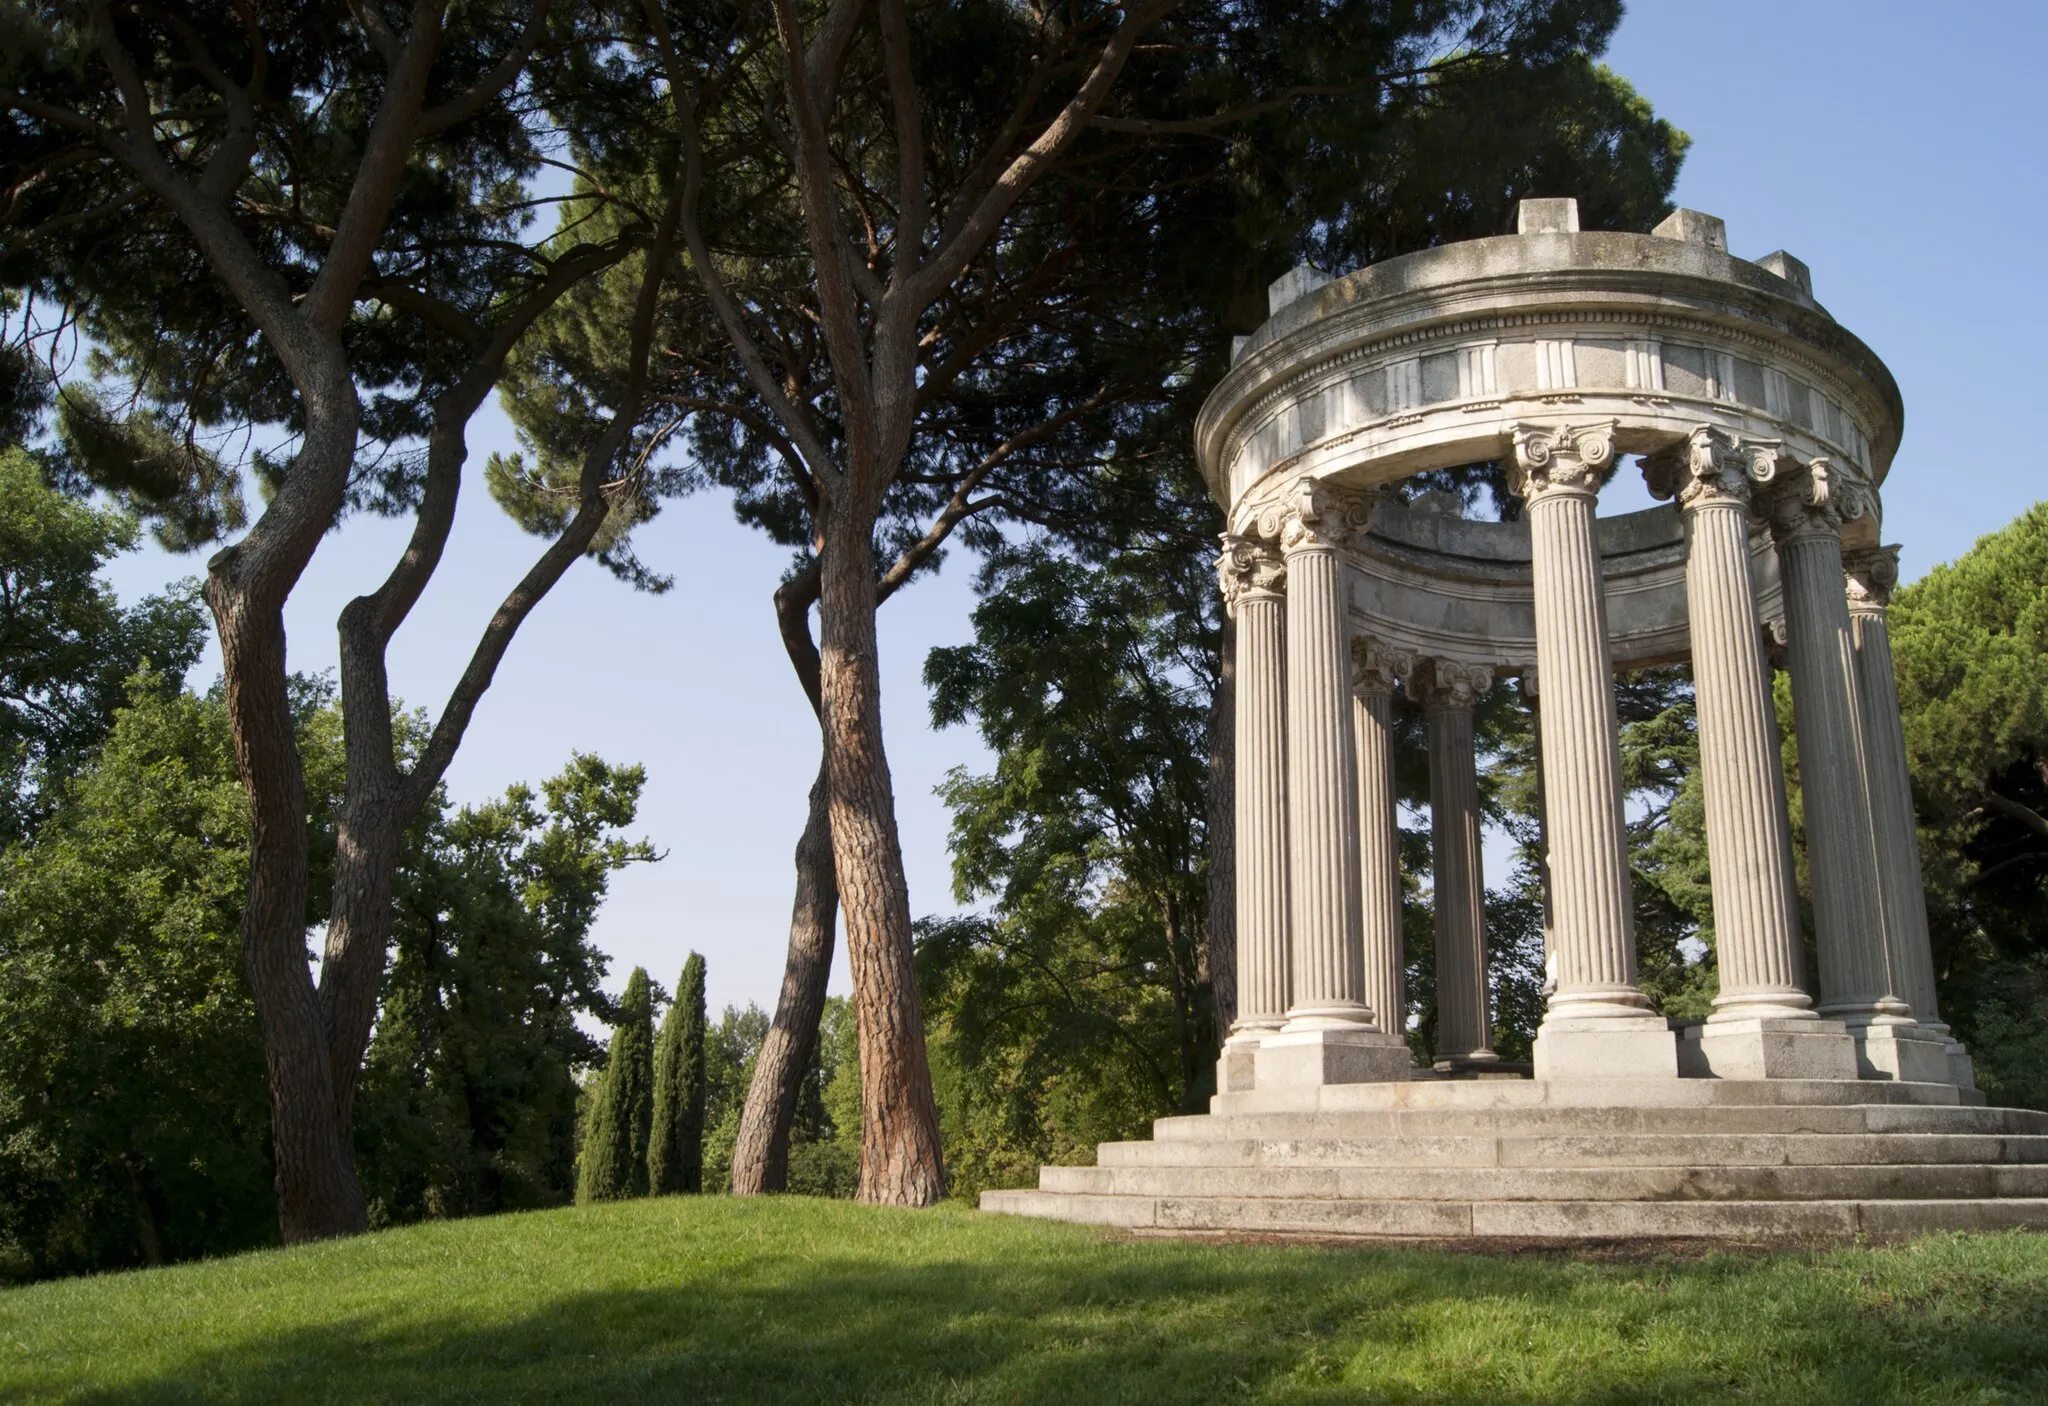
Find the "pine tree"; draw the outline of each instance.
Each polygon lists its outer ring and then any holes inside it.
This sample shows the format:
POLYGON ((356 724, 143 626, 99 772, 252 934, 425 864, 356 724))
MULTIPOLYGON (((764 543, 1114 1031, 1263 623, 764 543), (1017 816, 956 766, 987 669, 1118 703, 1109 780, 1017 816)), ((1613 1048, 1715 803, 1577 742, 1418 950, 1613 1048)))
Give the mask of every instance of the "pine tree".
POLYGON ((665 1016, 655 1048, 653 1129, 648 1146, 648 1181, 653 1194, 698 1193, 703 1190, 703 1138, 706 1095, 706 1039, 705 962, 699 953, 691 952, 682 970, 675 999, 665 1016))
POLYGON ((620 1004, 621 1018, 613 1033, 606 1065, 593 1090, 583 1147, 579 1158, 576 1199, 579 1203, 630 1198, 647 1194, 647 1150, 652 1119, 653 1049, 652 999, 649 980, 643 968, 634 968, 620 1004))

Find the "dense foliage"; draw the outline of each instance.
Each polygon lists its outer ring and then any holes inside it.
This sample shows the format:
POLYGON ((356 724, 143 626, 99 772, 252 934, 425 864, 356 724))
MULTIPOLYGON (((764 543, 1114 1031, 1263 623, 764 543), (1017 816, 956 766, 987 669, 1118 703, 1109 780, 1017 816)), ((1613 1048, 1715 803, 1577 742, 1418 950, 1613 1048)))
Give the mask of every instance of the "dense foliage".
MULTIPOLYGON (((0 1276, 18 1277, 150 1263, 267 1244, 277 1236, 261 1033, 240 959, 237 921, 246 883, 249 821, 219 693, 191 694, 160 674, 138 672, 101 748, 57 792, 49 818, 0 862, 0 1178, 0 1276)), ((580 756, 536 798, 523 786, 473 811, 438 806, 407 842, 400 923, 371 1066, 362 1088, 362 1162, 382 1220, 564 1203, 571 1189, 576 1078, 597 1052, 574 1022, 614 1011, 597 987, 604 961, 587 940, 610 872, 647 854, 615 833, 632 820, 641 773, 580 756)), ((310 845, 316 868, 332 861, 342 722, 328 686, 301 683, 295 705, 313 804, 310 845)))
POLYGON ((694 950, 687 958, 679 978, 676 995, 665 1014, 656 1039, 653 1096, 653 1120, 648 1153, 649 1189, 654 1194, 703 1191, 703 1145, 707 1090, 706 1059, 705 961, 694 950))

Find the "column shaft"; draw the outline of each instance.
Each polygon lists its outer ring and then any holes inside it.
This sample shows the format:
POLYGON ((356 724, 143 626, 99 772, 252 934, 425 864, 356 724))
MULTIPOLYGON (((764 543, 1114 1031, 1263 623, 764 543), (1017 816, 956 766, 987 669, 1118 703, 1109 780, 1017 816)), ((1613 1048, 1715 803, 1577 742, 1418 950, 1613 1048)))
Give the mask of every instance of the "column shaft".
POLYGON ((1826 514, 1795 502, 1776 519, 1787 619, 1787 644, 1818 945, 1821 1012, 1856 1025, 1903 1014, 1906 1007, 1894 994, 1876 885, 1879 861, 1873 831, 1856 694, 1855 663, 1845 597, 1839 528, 1826 514))
POLYGON ((1399 1034, 1405 1027, 1405 950, 1402 927, 1402 893, 1398 841, 1392 741, 1392 692, 1373 687, 1363 682, 1354 696, 1353 716, 1357 764, 1365 1000, 1383 1029, 1399 1034))
POLYGON ((1286 789, 1285 662, 1284 602, 1273 589, 1249 589, 1236 599, 1235 854, 1238 1011, 1233 1033, 1276 1029, 1283 1023, 1289 999, 1288 887, 1289 881, 1286 789))
POLYGON ((1649 1003, 1636 987, 1632 900, 1622 802, 1618 735, 1595 520, 1595 488, 1589 483, 1564 480, 1531 495, 1527 510, 1531 528, 1538 663, 1543 700, 1540 721, 1545 788, 1545 814, 1558 981, 1547 1010, 1550 1017, 1640 1016, 1649 1003))
POLYGON ((1848 598, 1860 720, 1864 740, 1874 839, 1878 856, 1877 894, 1894 983, 1892 993, 1906 1001, 1916 1022, 1946 1032, 1939 1021, 1920 852, 1886 613, 1890 587, 1896 579, 1896 547, 1853 554, 1848 560, 1848 598))
POLYGON ((1750 575, 1746 495, 1703 486, 1692 493, 1686 508, 1689 542, 1686 578, 1720 988, 1712 1020, 1811 1016, 1811 999, 1801 987, 1802 958, 1787 818, 1782 804, 1776 727, 1750 575))
POLYGON ((1484 895, 1472 699, 1466 691, 1445 685, 1440 677, 1430 692, 1428 707, 1437 1000, 1437 1062, 1493 1061, 1484 948, 1484 895))
POLYGON ((1322 535, 1301 533, 1287 547, 1287 777, 1293 989, 1287 1029, 1371 1028, 1373 1015, 1363 998, 1356 761, 1349 706, 1350 680, 1339 560, 1322 535))

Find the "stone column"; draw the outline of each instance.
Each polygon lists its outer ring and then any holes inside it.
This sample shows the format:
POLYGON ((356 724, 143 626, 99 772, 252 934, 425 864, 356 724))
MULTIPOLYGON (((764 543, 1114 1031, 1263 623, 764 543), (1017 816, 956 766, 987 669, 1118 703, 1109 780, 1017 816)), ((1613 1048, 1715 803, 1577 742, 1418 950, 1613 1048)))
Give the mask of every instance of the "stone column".
POLYGON ((1499 1063, 1491 1044, 1491 1022, 1484 947, 1484 894, 1473 712, 1477 699, 1492 686, 1490 669, 1432 660, 1423 692, 1429 730, 1437 1027, 1435 1067, 1453 1071, 1499 1063))
POLYGON ((1947 1079, 1946 1046, 1916 1030, 1907 1003, 1895 994, 1878 895, 1878 855, 1872 823, 1849 617, 1844 592, 1840 524, 1860 513, 1860 495, 1853 486, 1835 484, 1826 460, 1820 460, 1770 495, 1770 522, 1778 546, 1785 597, 1788 654, 1818 946, 1821 1014, 1844 1021, 1857 1045, 1859 1073, 1868 1078, 1947 1079))
POLYGON ((1347 609, 1338 547, 1369 520, 1370 500, 1306 478, 1292 486, 1280 525, 1288 582, 1286 601, 1287 791, 1291 1000, 1281 1033, 1261 1039, 1255 1062, 1256 1087, 1262 1090, 1406 1077, 1412 1065, 1402 1041, 1380 1030, 1364 995, 1356 762, 1351 715, 1347 609))
POLYGON ((1400 1036, 1405 1028, 1405 949, 1402 924, 1402 889, 1398 841, 1392 728, 1393 686, 1412 671, 1413 656, 1386 650, 1365 637, 1353 639, 1353 723, 1357 757, 1361 887, 1365 997, 1382 1029, 1400 1036))
POLYGON ((1896 546, 1869 548, 1845 554, 1846 591, 1875 843, 1878 855, 1878 898, 1896 994, 1906 1001, 1919 1027, 1949 1043, 1951 1078, 1963 1088, 1975 1087, 1969 1056, 1939 1016, 1910 775, 1907 764, 1893 658, 1888 639, 1887 606, 1898 575, 1896 546))
POLYGON ((1526 501, 1531 534, 1536 635, 1543 703, 1540 720, 1558 977, 1533 1049, 1536 1077, 1676 1076, 1676 1045, 1667 1021, 1651 1012, 1647 996, 1636 986, 1631 882, 1627 861, 1617 724, 1595 515, 1600 473, 1613 461, 1615 421, 1584 425, 1514 426, 1514 488, 1526 501))
POLYGON ((1746 445, 1703 426, 1686 443, 1644 464, 1654 494, 1680 500, 1687 534, 1686 584, 1720 987, 1709 1021, 1687 1031, 1679 1053, 1684 1073, 1725 1078, 1855 1078, 1855 1049, 1843 1025, 1819 1019, 1801 982, 1803 960, 1774 714, 1750 570, 1749 535, 1751 483, 1774 475, 1776 446, 1746 445))
POLYGON ((1286 789, 1284 563, 1277 549, 1252 537, 1224 534, 1218 564, 1221 592, 1235 623, 1235 897, 1238 1010, 1219 1064, 1219 1092, 1241 1092, 1253 1087, 1252 1054, 1264 1034, 1279 1030, 1289 1001, 1288 876, 1286 789))

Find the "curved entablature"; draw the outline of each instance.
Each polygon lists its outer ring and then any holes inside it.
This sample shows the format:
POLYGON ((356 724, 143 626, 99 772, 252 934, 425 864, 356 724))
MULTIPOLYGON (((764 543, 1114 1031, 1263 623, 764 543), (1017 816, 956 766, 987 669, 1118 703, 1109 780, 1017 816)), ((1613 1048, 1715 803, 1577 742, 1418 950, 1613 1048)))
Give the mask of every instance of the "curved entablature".
MULTIPOLYGON (((1392 654, 1489 666, 1498 675, 1527 675, 1537 662, 1530 533, 1526 522, 1475 522, 1425 503, 1382 503, 1373 514, 1370 530, 1346 545, 1348 604, 1353 632, 1392 654)), ((1618 667, 1634 668, 1685 660, 1690 648, 1685 586, 1685 546, 1680 511, 1673 505, 1598 520, 1598 532, 1611 657, 1618 667)), ((1783 615, 1776 557, 1768 532, 1757 530, 1750 538, 1750 569, 1760 613, 1766 621, 1783 615)))
POLYGON ((1671 450, 1704 426, 1733 439, 1770 443, 1793 466, 1825 461, 1838 484, 1880 485, 1899 442, 1903 412, 1897 386, 1880 360, 1811 298, 1804 266, 1782 253, 1754 263, 1728 256, 1718 220, 1682 211, 1653 235, 1577 231, 1571 201, 1526 203, 1565 208, 1558 229, 1464 242, 1393 259, 1320 286, 1306 267, 1275 283, 1272 316, 1244 345, 1197 420, 1197 451, 1212 491, 1238 524, 1249 509, 1304 475, 1366 489, 1429 470, 1508 458, 1518 426, 1546 422, 1612 422, 1619 453, 1652 456, 1671 450))

